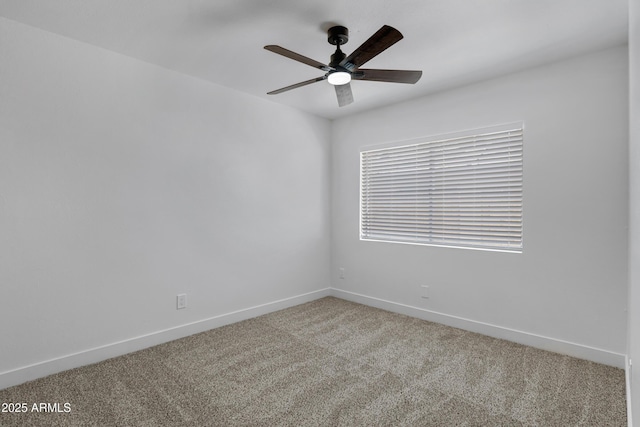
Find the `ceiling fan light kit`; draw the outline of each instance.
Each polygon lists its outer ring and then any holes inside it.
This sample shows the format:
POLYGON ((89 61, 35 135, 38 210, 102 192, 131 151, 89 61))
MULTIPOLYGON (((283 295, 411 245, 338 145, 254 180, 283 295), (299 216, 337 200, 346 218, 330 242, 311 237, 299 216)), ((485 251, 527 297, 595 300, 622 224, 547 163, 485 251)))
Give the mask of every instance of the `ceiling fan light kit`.
POLYGON ((348 72, 340 71, 336 71, 329 74, 327 79, 330 84, 335 85, 343 85, 349 83, 351 80, 351 76, 348 72))
POLYGON ((339 106, 344 106, 354 102, 350 84, 352 79, 385 82, 415 84, 421 77, 423 71, 403 70, 368 69, 359 68, 364 64, 403 38, 402 34, 395 28, 385 25, 347 57, 341 50, 340 46, 348 43, 348 28, 341 26, 334 26, 327 31, 329 43, 336 46, 336 51, 331 57, 329 66, 276 45, 270 45, 264 46, 265 49, 326 72, 323 76, 298 83, 269 92, 269 96, 325 80, 334 86, 339 106))

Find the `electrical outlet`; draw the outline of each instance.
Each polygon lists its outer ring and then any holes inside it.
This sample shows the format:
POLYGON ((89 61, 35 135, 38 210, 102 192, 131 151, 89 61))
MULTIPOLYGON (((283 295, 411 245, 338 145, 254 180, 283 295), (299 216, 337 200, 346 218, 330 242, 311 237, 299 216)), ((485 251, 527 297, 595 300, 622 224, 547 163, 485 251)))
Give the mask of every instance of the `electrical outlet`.
POLYGON ((339 275, 340 279, 345 279, 345 274, 346 272, 344 267, 341 267, 339 270, 339 275))
POLYGON ((421 285, 421 298, 425 299, 429 299, 429 285, 421 285))
POLYGON ((177 309, 183 309, 187 307, 187 294, 178 294, 176 300, 177 298, 177 309))

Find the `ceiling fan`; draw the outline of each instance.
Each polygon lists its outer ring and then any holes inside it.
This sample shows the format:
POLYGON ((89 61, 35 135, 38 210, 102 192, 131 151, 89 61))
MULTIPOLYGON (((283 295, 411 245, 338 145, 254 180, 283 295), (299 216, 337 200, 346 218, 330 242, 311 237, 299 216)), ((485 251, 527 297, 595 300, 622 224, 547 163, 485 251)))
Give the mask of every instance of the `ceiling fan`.
POLYGON ((302 63, 312 66, 326 72, 323 76, 298 83, 269 92, 268 95, 273 95, 321 81, 326 80, 335 87, 338 103, 340 107, 353 103, 353 96, 350 84, 351 79, 359 80, 415 84, 421 77, 423 71, 374 69, 358 68, 403 38, 402 34, 396 29, 388 25, 384 25, 366 41, 347 57, 339 48, 348 42, 348 28, 341 26, 333 26, 328 31, 328 42, 336 47, 336 51, 331 57, 329 66, 276 45, 270 45, 264 46, 265 49, 302 63))

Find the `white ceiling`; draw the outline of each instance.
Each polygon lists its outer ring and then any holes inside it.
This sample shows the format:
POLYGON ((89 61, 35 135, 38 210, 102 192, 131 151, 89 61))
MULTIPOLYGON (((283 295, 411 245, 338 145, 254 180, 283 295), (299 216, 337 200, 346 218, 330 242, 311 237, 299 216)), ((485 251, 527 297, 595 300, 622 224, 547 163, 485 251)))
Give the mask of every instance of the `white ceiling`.
POLYGON ((186 74, 328 118, 334 118, 556 60, 560 58, 625 43, 627 39, 628 0, 250 0, 0 0, 0 16, 78 40, 186 74), (268 91, 323 75, 322 71, 264 50, 263 45, 276 44, 327 64, 335 48, 326 41, 326 29, 335 23, 349 27, 350 41, 342 50, 349 54, 384 24, 391 25, 403 33, 405 38, 366 64, 366 68, 423 69, 422 79, 415 85, 358 81, 352 82, 355 103, 342 108, 338 108, 333 88, 325 81, 277 95, 265 95, 268 91))

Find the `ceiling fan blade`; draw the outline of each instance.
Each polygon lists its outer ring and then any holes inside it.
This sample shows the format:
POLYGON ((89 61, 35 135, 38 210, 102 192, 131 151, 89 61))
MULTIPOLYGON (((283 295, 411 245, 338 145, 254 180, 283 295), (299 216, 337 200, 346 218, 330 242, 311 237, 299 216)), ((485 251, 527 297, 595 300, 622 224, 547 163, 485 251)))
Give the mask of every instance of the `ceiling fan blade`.
POLYGON ((403 35, 396 29, 387 25, 386 24, 352 53, 340 62, 341 66, 351 71, 356 69, 382 52, 403 38, 403 35))
POLYGON ((294 60, 324 71, 329 71, 332 69, 330 67, 324 64, 289 50, 276 45, 268 45, 263 48, 268 50, 294 60))
POLYGON ((342 107, 347 105, 353 103, 353 96, 350 84, 348 83, 342 85, 334 85, 335 89, 339 106, 342 107))
POLYGON ((321 81, 326 79, 326 76, 322 76, 317 78, 308 80, 275 90, 267 93, 269 95, 273 95, 277 94, 297 88, 321 81))
POLYGON ((414 84, 422 77, 422 71, 404 70, 394 70, 372 69, 358 69, 358 71, 352 74, 352 78, 361 80, 402 83, 414 84))

